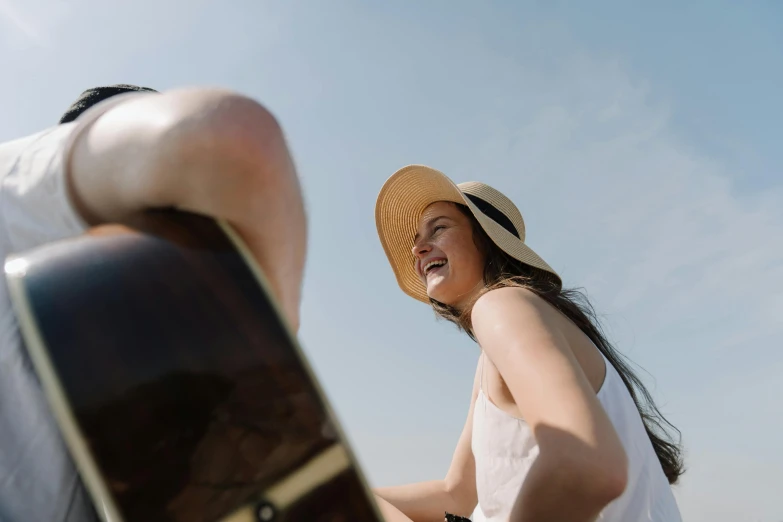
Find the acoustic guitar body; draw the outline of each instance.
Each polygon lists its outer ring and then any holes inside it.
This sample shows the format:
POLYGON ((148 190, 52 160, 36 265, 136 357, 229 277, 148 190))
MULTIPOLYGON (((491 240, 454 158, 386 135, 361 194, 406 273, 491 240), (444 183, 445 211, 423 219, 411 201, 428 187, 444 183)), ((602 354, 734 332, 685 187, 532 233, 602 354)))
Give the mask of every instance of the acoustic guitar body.
POLYGON ((130 226, 103 226, 82 236, 56 243, 7 259, 5 271, 22 335, 62 433, 100 516, 108 522, 266 522, 277 521, 370 522, 382 520, 361 472, 327 400, 258 269, 236 234, 226 224, 191 214, 164 211, 146 214, 130 226))

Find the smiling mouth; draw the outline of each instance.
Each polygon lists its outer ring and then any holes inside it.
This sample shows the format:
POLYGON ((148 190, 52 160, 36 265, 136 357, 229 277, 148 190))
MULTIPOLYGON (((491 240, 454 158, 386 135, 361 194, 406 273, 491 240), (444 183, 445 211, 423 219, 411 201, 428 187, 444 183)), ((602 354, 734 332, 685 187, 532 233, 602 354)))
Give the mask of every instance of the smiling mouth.
POLYGON ((432 261, 426 264, 423 268, 423 272, 425 276, 427 276, 432 273, 438 270, 447 264, 447 260, 438 260, 436 261, 432 261))

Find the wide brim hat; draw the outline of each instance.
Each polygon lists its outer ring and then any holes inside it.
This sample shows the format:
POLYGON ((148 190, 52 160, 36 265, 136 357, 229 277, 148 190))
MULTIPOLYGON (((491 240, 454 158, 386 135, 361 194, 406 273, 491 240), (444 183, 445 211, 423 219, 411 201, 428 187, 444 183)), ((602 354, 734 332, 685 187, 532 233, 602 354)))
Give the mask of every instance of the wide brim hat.
POLYGON ((429 303, 426 287, 416 271, 412 249, 419 219, 424 210, 432 203, 440 201, 454 202, 466 206, 492 241, 508 255, 529 266, 542 271, 559 286, 563 284, 557 273, 525 243, 525 225, 521 214, 517 208, 505 195, 488 185, 478 182, 455 183, 440 171, 423 165, 409 165, 398 170, 384 184, 377 198, 375 209, 376 226, 380 241, 391 265, 399 285, 405 293, 418 300, 429 303))

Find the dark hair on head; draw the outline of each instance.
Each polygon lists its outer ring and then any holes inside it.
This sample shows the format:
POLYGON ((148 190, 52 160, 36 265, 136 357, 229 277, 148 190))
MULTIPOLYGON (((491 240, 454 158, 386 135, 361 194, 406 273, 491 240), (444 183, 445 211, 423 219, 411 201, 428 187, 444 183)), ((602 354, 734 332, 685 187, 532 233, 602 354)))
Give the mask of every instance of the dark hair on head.
POLYGON ((473 306, 480 296, 493 289, 504 287, 521 287, 533 292, 573 322, 582 332, 586 334, 617 371, 630 394, 640 414, 649 438, 664 472, 670 484, 675 484, 684 472, 684 465, 681 445, 671 441, 667 428, 671 428, 680 436, 680 431, 664 418, 644 385, 631 369, 625 357, 615 349, 607 339, 594 310, 585 293, 577 289, 562 289, 550 273, 525 264, 507 254, 491 240, 467 206, 453 203, 471 222, 474 243, 485 256, 484 287, 464 308, 459 309, 431 299, 431 304, 437 315, 455 324, 475 341, 470 318, 473 306))
POLYGON ((85 90, 60 118, 59 125, 73 121, 84 112, 91 107, 104 100, 116 95, 131 92, 159 92, 151 88, 125 84, 119 84, 108 86, 96 87, 85 90))

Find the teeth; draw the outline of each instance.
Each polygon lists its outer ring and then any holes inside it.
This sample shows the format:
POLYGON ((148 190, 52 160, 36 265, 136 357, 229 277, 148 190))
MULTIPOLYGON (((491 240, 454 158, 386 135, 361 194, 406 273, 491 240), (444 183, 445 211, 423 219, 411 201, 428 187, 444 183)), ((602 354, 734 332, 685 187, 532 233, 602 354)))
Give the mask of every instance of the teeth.
POLYGON ((432 261, 428 263, 424 266, 424 272, 427 273, 431 268, 439 266, 442 266, 446 264, 446 260, 440 260, 438 261, 432 261))

